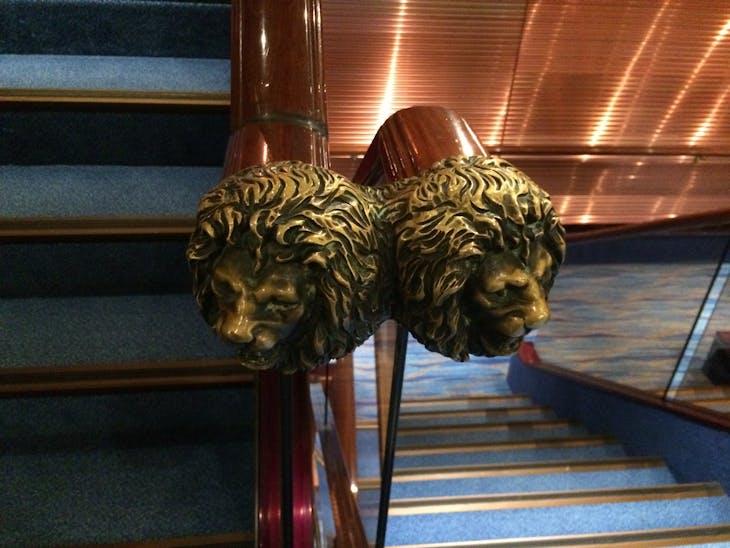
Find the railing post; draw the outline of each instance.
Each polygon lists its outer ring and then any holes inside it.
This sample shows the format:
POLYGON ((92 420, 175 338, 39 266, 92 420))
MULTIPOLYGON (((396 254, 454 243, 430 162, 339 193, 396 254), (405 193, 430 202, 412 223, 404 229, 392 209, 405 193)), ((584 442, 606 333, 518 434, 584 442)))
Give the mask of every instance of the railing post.
MULTIPOLYGON (((225 158, 224 177, 249 166, 284 160, 298 160, 321 166, 328 164, 326 112, 322 69, 320 8, 318 0, 291 0, 272 2, 264 0, 231 0, 231 133, 225 158)), ((286 378, 276 369, 259 373, 257 383, 258 458, 257 475, 257 545, 265 548, 313 546, 312 514, 312 425, 308 408, 309 394, 306 373, 298 373, 286 378)))

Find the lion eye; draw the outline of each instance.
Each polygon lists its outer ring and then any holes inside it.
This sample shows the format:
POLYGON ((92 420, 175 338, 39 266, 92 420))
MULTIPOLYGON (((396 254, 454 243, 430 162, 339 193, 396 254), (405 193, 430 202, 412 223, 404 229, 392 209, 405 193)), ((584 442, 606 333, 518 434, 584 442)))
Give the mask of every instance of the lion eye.
POLYGON ((507 297, 508 293, 507 289, 506 288, 502 288, 491 292, 491 295, 497 299, 503 299, 507 297))
POLYGON ((211 283, 211 287, 214 293, 220 298, 225 301, 231 301, 236 299, 238 294, 237 290, 228 282, 223 280, 216 279, 214 278, 211 283))

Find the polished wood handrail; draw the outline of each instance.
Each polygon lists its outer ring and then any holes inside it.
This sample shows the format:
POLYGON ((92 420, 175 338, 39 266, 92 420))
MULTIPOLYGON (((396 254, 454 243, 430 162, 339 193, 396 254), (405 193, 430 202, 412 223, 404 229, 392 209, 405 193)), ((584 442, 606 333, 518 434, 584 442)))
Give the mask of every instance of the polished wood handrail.
POLYGON ((681 233, 699 233, 706 232, 712 234, 723 233, 730 234, 730 209, 725 208, 717 210, 685 215, 673 218, 656 220, 642 223, 635 223, 597 229, 588 229, 575 232, 569 229, 567 232, 566 239, 568 243, 587 243, 604 240, 651 235, 665 235, 681 233))
MULTIPOLYGON (((284 160, 298 160, 321 166, 328 165, 327 132, 324 87, 322 72, 321 18, 318 0, 293 0, 273 3, 265 0, 232 0, 231 7, 231 100, 230 116, 231 132, 226 153, 224 175, 230 175, 249 166, 284 160)), ((311 459, 313 451, 311 415, 304 411, 310 405, 307 374, 301 372, 285 377, 277 369, 257 373, 258 426, 257 441, 257 545, 268 548, 284 547, 307 548, 313 545, 313 476, 311 459)))

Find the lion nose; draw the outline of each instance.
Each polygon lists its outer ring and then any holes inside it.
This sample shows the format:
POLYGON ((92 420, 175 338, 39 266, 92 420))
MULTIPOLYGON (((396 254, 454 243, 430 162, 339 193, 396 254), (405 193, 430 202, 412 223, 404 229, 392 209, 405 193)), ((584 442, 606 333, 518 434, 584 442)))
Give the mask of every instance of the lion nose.
POLYGON ((254 339, 254 331, 253 333, 254 322, 253 322, 246 318, 239 317, 237 318, 228 318, 221 327, 221 336, 232 343, 241 344, 251 343, 254 339))
POLYGON ((527 299, 523 309, 525 326, 529 329, 535 329, 545 324, 550 319, 550 310, 541 287, 537 282, 533 281, 528 285, 525 291, 527 299))
POLYGON ((255 339, 254 330, 256 322, 252 317, 256 307, 255 303, 248 299, 244 294, 238 296, 233 305, 224 312, 226 316, 223 322, 221 322, 219 332, 222 337, 230 342, 237 344, 243 344, 250 343, 255 339))

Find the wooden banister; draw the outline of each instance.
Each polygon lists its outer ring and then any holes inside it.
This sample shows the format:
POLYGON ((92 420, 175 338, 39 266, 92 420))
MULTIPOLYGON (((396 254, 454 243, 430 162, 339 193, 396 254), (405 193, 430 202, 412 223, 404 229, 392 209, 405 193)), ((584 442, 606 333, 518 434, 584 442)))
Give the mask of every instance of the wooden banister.
MULTIPOLYGON (((273 3, 265 0, 233 0, 231 4, 231 132, 225 157, 224 177, 249 166, 284 160, 298 160, 321 166, 328 164, 327 133, 324 86, 322 78, 321 19, 318 0, 291 0, 273 3)), ((310 412, 308 380, 306 374, 283 375, 277 370, 257 373, 258 426, 257 545, 268 548, 284 547, 307 548, 313 545, 312 483, 312 422, 310 412)))

